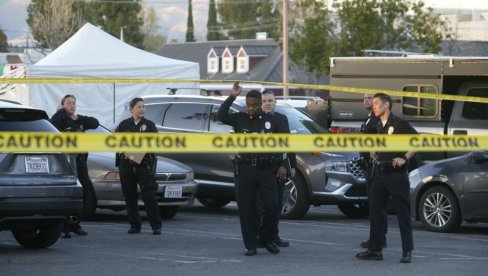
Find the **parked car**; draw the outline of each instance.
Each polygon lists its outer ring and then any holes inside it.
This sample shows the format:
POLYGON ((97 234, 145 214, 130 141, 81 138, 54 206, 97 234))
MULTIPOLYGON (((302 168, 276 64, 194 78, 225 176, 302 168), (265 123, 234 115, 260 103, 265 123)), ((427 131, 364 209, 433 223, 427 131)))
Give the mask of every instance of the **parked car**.
MULTIPOLYGON (((297 175, 286 183, 285 189, 283 213, 283 218, 298 219, 304 216, 311 205, 338 204, 347 215, 356 216, 362 216, 367 215, 367 201, 364 177, 359 173, 353 175, 352 170, 356 167, 352 162, 351 155, 345 154, 335 154, 303 152, 297 154, 297 175), (330 174, 326 172, 326 168, 331 169, 330 174)), ((221 123, 217 118, 217 112, 226 97, 195 96, 183 95, 144 96, 146 107, 146 117, 155 122, 159 132, 200 133, 228 133, 232 131, 232 127, 221 123)), ((169 158, 177 160, 193 168, 196 180, 200 183, 197 198, 204 205, 210 207, 222 207, 234 199, 234 180, 233 165, 228 154, 165 154, 169 158)), ((291 133, 327 133, 327 131, 305 114, 284 103, 278 102, 277 111, 287 116, 289 121, 291 133)), ((246 111, 244 98, 239 98, 232 105, 231 112, 246 111)))
MULTIPOLYGON (((172 219, 177 213, 180 206, 192 205, 198 188, 198 184, 194 179, 193 169, 181 163, 164 157, 157 156, 156 180, 159 185, 156 194, 161 215, 165 219, 172 219)), ((118 169, 115 165, 115 153, 103 152, 90 152, 88 158, 87 164, 90 178, 94 187, 89 187, 88 198, 87 202, 84 207, 85 213, 88 218, 94 216, 97 208, 101 208, 115 210, 121 210, 125 209, 125 202, 123 196, 122 189, 119 177, 118 169)), ((112 133, 102 125, 96 129, 86 131, 89 133, 112 133)), ((142 196, 140 197, 139 204, 143 208, 142 196)))
POLYGON ((316 96, 276 96, 275 98, 295 108, 300 111, 304 112, 312 118, 321 126, 327 129, 329 127, 328 120, 329 116, 328 111, 328 101, 316 96))
MULTIPOLYGON (((63 153, 18 153, 0 152, 0 231, 10 230, 17 241, 26 248, 45 248, 54 244, 60 237, 64 223, 68 220, 76 221, 81 214, 83 202, 82 186, 77 181, 74 166, 74 160, 63 153)), ((48 120, 47 112, 17 104, 0 101, 0 128, 1 144, 5 143, 12 131, 32 132, 59 132, 48 120)))
POLYGON ((438 232, 449 232, 454 230, 459 227, 462 221, 473 222, 488 222, 488 151, 475 151, 461 156, 439 161, 426 165, 414 170, 409 174, 412 215, 424 225, 428 230, 438 232))

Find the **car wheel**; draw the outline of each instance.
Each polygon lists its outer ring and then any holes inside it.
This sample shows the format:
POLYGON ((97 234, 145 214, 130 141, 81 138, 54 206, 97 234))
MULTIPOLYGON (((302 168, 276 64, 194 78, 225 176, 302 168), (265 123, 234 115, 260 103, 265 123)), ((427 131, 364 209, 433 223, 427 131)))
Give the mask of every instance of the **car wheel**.
POLYGON ((179 206, 161 206, 159 208, 162 220, 163 219, 171 219, 175 217, 179 209, 179 206))
POLYGON ((359 203, 355 204, 349 203, 340 203, 342 204, 338 204, 338 208, 340 209, 342 213, 349 217, 354 218, 363 218, 368 216, 369 214, 369 207, 367 203, 359 203))
POLYGON ((423 224, 428 230, 436 232, 450 232, 459 227, 462 221, 458 203, 456 197, 449 189, 439 186, 428 189, 422 196, 418 204, 419 215, 423 224))
POLYGON ((308 211, 310 207, 306 185, 301 175, 297 173, 295 177, 286 181, 285 185, 283 199, 283 204, 282 213, 281 217, 285 219, 299 219, 303 217, 308 211))
POLYGON ((214 208, 219 208, 224 206, 231 202, 229 201, 231 200, 224 199, 206 198, 198 198, 198 201, 202 204, 207 207, 214 208))
POLYGON ((59 238, 61 234, 63 227, 64 223, 54 223, 56 224, 46 225, 33 230, 15 229, 12 230, 12 234, 19 244, 26 248, 32 248, 37 249, 42 248, 46 248, 54 244, 59 238))
POLYGON ((94 190, 92 186, 87 186, 89 187, 84 187, 82 188, 87 190, 86 193, 87 198, 86 199, 83 203, 82 218, 85 220, 93 219, 95 217, 97 205, 96 195, 94 190))

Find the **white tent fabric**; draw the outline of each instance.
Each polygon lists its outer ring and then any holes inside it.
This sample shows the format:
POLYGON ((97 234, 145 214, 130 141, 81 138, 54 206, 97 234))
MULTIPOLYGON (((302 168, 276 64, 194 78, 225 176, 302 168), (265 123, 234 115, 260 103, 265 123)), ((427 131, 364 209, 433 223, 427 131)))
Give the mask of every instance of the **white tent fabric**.
MULTIPOLYGON (((67 41, 46 57, 29 68, 29 77, 38 78, 130 78, 153 79, 179 79, 200 80, 199 64, 162 57, 133 47, 108 34, 88 22, 67 41)), ((30 84, 29 91, 30 105, 43 109, 51 116, 56 110, 63 96, 67 94, 73 94, 77 99, 77 114, 95 116, 104 126, 111 127, 120 120, 125 107, 132 98, 146 95, 161 94, 168 94, 167 88, 190 88, 187 93, 195 93, 198 83, 151 83, 117 84, 112 83, 98 84, 47 84, 30 84)), ((184 89, 177 92, 185 93, 184 89)))

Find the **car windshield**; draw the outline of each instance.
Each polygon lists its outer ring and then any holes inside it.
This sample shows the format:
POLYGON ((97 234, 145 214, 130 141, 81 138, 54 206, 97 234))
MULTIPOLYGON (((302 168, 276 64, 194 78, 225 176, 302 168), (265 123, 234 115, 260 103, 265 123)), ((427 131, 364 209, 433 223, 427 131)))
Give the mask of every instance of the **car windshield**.
POLYGON ((112 132, 105 127, 101 125, 98 125, 100 126, 95 129, 89 129, 85 131, 88 133, 96 133, 109 134, 112 132))
POLYGON ((277 105, 276 107, 276 111, 283 114, 287 116, 290 128, 290 133, 309 134, 324 134, 329 132, 326 129, 322 127, 310 117, 299 111, 294 108, 290 107, 281 106, 277 105))

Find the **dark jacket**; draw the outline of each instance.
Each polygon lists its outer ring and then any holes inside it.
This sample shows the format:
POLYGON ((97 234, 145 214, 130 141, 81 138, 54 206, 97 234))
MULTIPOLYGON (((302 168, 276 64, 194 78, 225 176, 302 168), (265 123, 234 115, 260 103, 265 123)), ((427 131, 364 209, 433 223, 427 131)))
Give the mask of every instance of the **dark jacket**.
MULTIPOLYGON (((222 123, 232 126, 236 133, 287 133, 282 124, 276 116, 262 112, 253 117, 249 116, 246 112, 229 113, 230 107, 236 98, 231 95, 224 102, 218 110, 217 117, 222 123)), ((286 166, 286 162, 281 158, 282 154, 262 153, 243 153, 238 156, 251 159, 256 158, 269 158, 273 156, 280 156, 281 165, 286 166)))
POLYGON ((95 129, 99 126, 99 122, 96 118, 87 116, 77 115, 77 120, 71 119, 66 113, 64 109, 60 109, 52 116, 50 120, 52 124, 62 132, 84 132, 88 129, 95 129))
MULTIPOLYGON (((274 112, 273 114, 275 115, 282 124, 284 129, 286 133, 290 133, 290 131, 288 119, 285 115, 278 112, 274 112)), ((297 165, 296 156, 296 154, 292 152, 289 153, 288 154, 287 152, 290 163, 291 168, 292 168, 296 169, 297 165)))

